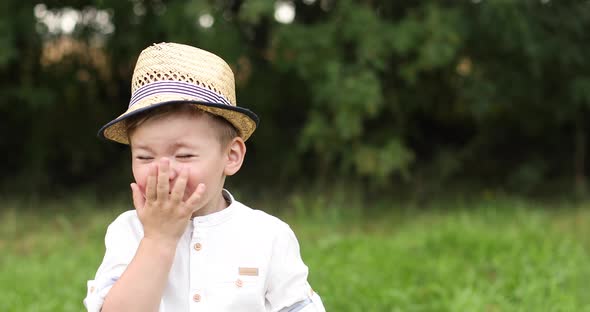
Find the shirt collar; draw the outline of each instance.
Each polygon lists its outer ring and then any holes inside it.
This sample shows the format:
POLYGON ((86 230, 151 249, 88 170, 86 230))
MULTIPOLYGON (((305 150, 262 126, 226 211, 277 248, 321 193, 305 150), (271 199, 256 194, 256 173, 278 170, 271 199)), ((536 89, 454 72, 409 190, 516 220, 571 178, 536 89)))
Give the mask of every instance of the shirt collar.
POLYGON ((236 202, 230 192, 223 188, 222 194, 225 199, 229 204, 229 206, 222 210, 206 215, 193 218, 193 224, 196 226, 212 226, 217 225, 226 221, 230 219, 234 215, 237 210, 238 202, 236 202))

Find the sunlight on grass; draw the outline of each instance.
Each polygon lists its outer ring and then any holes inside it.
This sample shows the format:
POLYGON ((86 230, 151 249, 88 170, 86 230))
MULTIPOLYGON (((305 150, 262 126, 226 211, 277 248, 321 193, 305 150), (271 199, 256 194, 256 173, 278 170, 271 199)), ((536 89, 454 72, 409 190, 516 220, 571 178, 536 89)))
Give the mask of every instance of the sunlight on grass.
MULTIPOLYGON (((356 207, 346 207, 343 202, 318 203, 316 199, 299 198, 290 202, 293 208, 280 214, 298 234, 303 257, 310 269, 310 282, 323 299, 328 311, 590 311, 589 287, 590 273, 590 207, 583 205, 564 205, 551 207, 513 199, 466 203, 439 203, 420 209, 407 209, 398 204, 389 212, 366 214, 356 207)), ((56 202, 44 203, 45 209, 39 213, 33 213, 36 203, 5 202, 0 211, 0 311, 80 311, 86 280, 92 278, 104 252, 103 237, 106 226, 117 215, 130 206, 124 201, 100 202, 96 199, 83 197, 56 202)))

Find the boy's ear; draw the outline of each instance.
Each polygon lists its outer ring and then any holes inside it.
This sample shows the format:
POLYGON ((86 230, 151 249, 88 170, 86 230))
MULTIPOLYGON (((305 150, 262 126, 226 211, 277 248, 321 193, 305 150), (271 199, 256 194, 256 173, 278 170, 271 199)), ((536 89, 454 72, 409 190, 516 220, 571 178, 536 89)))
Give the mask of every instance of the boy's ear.
POLYGON ((241 167, 246 153, 246 148, 244 140, 240 137, 235 137, 229 144, 226 150, 226 163, 224 173, 227 176, 231 176, 238 172, 241 167))

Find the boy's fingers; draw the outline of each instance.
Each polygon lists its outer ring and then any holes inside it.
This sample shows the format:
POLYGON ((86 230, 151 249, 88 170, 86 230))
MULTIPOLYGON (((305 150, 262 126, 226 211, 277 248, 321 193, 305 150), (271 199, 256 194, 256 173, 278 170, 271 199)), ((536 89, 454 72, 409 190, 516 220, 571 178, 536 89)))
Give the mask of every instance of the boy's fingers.
POLYGON ((205 184, 201 183, 197 186, 197 187, 193 193, 186 202, 186 204, 193 212, 198 210, 197 206, 200 202, 206 189, 206 188, 205 184))
POLYGON ((147 178, 145 195, 147 200, 151 202, 156 200, 157 199, 156 190, 156 183, 157 179, 156 174, 156 166, 152 165, 149 170, 148 176, 147 178))
POLYGON ((180 203, 182 200, 184 196, 185 191, 188 178, 187 168, 183 168, 172 190, 171 195, 171 200, 176 203, 180 203))
POLYGON ((138 185, 135 183, 131 183, 130 185, 132 192, 133 204, 137 211, 142 210, 145 204, 145 199, 143 195, 142 195, 138 185))
POLYGON ((168 198, 169 192, 169 163, 168 159, 164 158, 158 163, 157 187, 157 198, 161 200, 168 198))

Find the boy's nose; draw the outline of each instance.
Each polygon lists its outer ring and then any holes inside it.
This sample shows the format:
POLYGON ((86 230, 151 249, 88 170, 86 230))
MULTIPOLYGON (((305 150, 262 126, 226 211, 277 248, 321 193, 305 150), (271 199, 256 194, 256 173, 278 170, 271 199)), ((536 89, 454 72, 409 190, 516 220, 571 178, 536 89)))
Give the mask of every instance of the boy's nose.
POLYGON ((176 178, 180 173, 181 168, 179 164, 172 160, 170 161, 169 180, 172 181, 176 179, 176 178))

